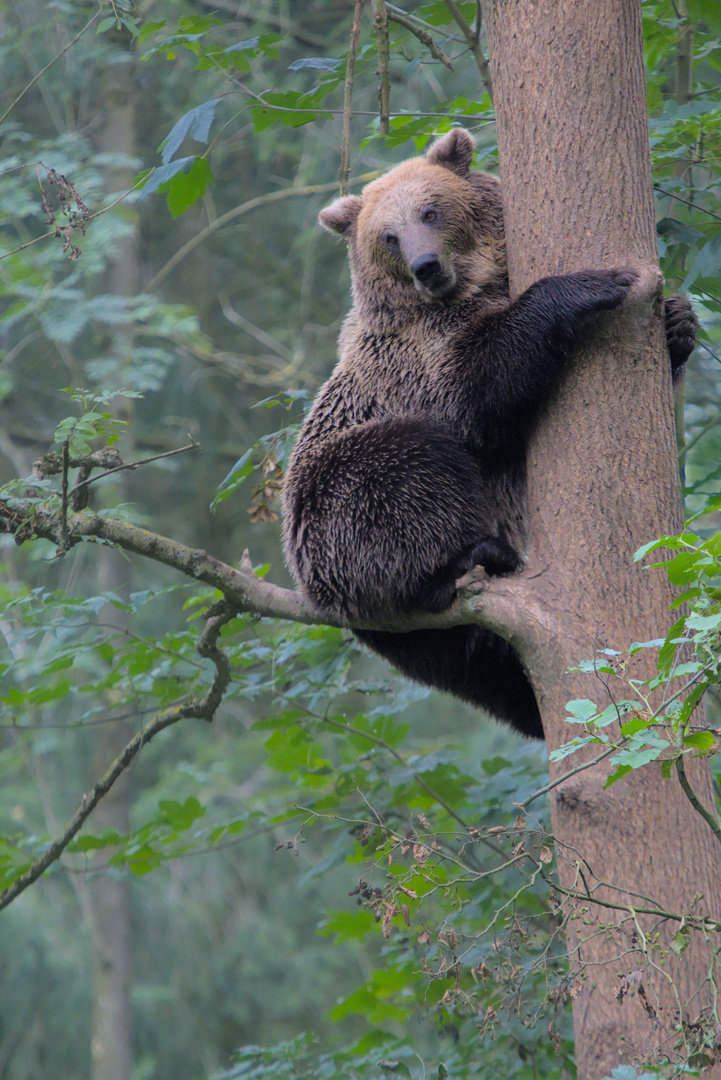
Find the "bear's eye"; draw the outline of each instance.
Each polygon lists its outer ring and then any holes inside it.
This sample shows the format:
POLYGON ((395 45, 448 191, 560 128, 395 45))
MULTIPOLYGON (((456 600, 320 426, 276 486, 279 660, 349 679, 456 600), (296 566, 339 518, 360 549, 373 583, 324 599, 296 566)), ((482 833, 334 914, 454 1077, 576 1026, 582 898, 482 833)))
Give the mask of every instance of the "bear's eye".
POLYGON ((393 234, 387 233, 384 237, 385 242, 389 248, 396 249, 398 248, 399 241, 397 236, 393 234))
POLYGON ((426 223, 432 222, 436 220, 438 216, 437 211, 433 209, 429 209, 424 211, 422 215, 422 221, 426 223))

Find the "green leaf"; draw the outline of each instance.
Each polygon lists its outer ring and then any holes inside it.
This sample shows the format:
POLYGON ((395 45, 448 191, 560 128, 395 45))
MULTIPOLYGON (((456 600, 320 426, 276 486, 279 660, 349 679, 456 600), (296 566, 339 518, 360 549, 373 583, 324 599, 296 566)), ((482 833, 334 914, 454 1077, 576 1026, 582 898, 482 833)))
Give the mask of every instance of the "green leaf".
POLYGON ((630 645, 628 651, 631 656, 642 649, 653 648, 658 648, 664 644, 665 639, 659 638, 643 642, 635 642, 630 645))
POLYGON ((699 732, 690 733, 683 738, 684 745, 691 747, 699 751, 703 754, 707 754, 716 749, 717 743, 716 739, 710 731, 703 731, 699 732))
POLYGON ((688 0, 687 7, 690 18, 705 23, 711 31, 717 34, 721 34, 721 12, 717 0, 688 0))
POLYGON ((587 744, 599 741, 599 739, 591 736, 587 736, 575 739, 552 751, 549 755, 549 759, 555 761, 559 761, 570 755, 587 744))
POLYGON ((598 717, 595 722, 596 727, 601 728, 618 721, 625 713, 641 708, 640 703, 632 700, 624 700, 606 707, 598 717))
POLYGON ((303 69, 310 69, 334 71, 344 62, 340 59, 325 57, 312 57, 308 58, 301 58, 289 64, 287 70, 292 71, 297 71, 303 69))
POLYGON ((597 716, 598 712, 596 704, 588 699, 578 699, 567 702, 566 709, 568 714, 566 718, 567 722, 574 723, 585 723, 597 716))
POLYGON ((330 913, 320 929, 320 933, 324 935, 334 935, 340 940, 361 940, 372 931, 375 925, 375 918, 371 911, 357 906, 355 910, 330 913))
POLYGON ((157 191, 167 191, 169 183, 177 174, 185 169, 189 168, 194 158, 189 156, 179 159, 166 165, 157 167, 147 174, 145 181, 138 192, 137 201, 141 201, 151 194, 157 191))
POLYGON ((693 611, 686 619, 686 626, 692 630, 703 631, 717 630, 721 626, 721 612, 707 616, 693 611))
POLYGON ((207 159, 203 157, 190 156, 178 159, 155 169, 148 177, 138 195, 138 201, 157 191, 166 193, 168 209, 174 218, 180 216, 187 208, 204 195, 209 185, 215 181, 207 159))
POLYGON ((214 513, 220 503, 229 497, 254 471, 252 457, 255 448, 251 447, 236 462, 218 486, 216 495, 210 505, 210 511, 214 513))
POLYGON ((194 797, 189 797, 182 804, 172 800, 161 800, 158 805, 163 821, 177 831, 184 831, 205 814, 206 808, 194 797))
POLYGON ((147 844, 143 844, 131 853, 113 858, 111 863, 121 863, 137 876, 143 876, 158 868, 163 860, 162 854, 147 844))
POLYGON ((664 536, 648 543, 639 548, 634 555, 634 561, 638 562, 646 556, 651 551, 666 547, 671 548, 684 546, 676 537, 668 536, 664 536))
POLYGON ((165 166, 171 161, 187 135, 199 142, 207 143, 209 134, 220 99, 216 98, 208 101, 184 114, 175 124, 167 137, 161 145, 161 160, 165 166))
POLYGON ((167 205, 172 217, 177 218, 194 203, 204 195, 209 185, 214 183, 214 178, 207 159, 203 157, 196 157, 187 172, 177 173, 167 188, 167 205))
POLYGON ((511 767, 511 763, 506 759, 500 756, 496 756, 489 759, 485 759, 481 761, 481 765, 484 771, 490 776, 495 775, 502 770, 511 767))
POLYGON ((669 943, 671 948, 677 956, 681 956, 690 943, 691 939, 690 929, 686 924, 684 919, 669 943))
POLYGON ((606 789, 614 783, 625 776, 632 771, 632 767, 629 765, 625 765, 621 764, 607 778, 604 784, 604 789, 606 789))
POLYGON ((677 724, 680 726, 687 724, 694 710, 700 701, 707 689, 709 685, 708 681, 701 681, 691 692, 685 700, 675 719, 677 724))
POLYGON ((151 35, 159 30, 164 28, 167 24, 167 20, 161 20, 159 21, 153 21, 144 23, 138 35, 138 42, 141 43, 151 35))
POLYGON ((68 851, 81 852, 100 850, 112 846, 116 846, 121 843, 123 838, 118 833, 113 830, 107 829, 100 836, 87 835, 83 835, 71 843, 68 847, 68 851))
POLYGON ((637 715, 628 721, 621 724, 621 734, 625 737, 629 737, 648 727, 651 721, 648 716, 637 715))
POLYGON ((721 270, 721 236, 717 235, 707 242, 701 249, 693 260, 688 273, 680 289, 685 292, 699 279, 711 279, 717 276, 721 270))

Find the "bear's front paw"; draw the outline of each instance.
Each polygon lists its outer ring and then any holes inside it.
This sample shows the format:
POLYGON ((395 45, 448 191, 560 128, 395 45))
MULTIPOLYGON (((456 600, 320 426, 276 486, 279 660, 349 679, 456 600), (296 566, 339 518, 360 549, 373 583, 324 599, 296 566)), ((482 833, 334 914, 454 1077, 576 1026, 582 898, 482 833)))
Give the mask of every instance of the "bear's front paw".
POLYGON ((610 310, 624 303, 639 303, 645 305, 659 297, 663 286, 663 278, 658 268, 645 266, 633 267, 628 266, 587 273, 587 280, 591 287, 591 293, 594 298, 596 310, 610 310))
POLYGON ((639 279, 639 272, 635 269, 631 267, 625 267, 623 268, 616 268, 605 271, 601 271, 600 275, 614 287, 622 289, 628 289, 634 286, 639 279))
POLYGON ((664 279, 658 266, 643 265, 631 269, 635 277, 630 290, 629 301, 633 303, 647 304, 659 300, 662 294, 664 279))
POLYGON ((698 322, 690 302, 686 298, 679 295, 673 295, 664 301, 664 310, 666 337, 674 376, 681 376, 682 369, 696 345, 696 337, 698 322))

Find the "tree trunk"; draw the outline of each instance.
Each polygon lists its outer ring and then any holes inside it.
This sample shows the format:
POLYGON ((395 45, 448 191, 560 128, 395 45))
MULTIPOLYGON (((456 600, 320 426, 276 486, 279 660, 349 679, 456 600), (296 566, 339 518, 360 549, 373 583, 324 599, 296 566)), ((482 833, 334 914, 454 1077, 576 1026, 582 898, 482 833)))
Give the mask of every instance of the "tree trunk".
MULTIPOLYGON (((132 935, 130 897, 127 881, 102 871, 90 883, 90 901, 93 924, 93 1009, 92 1054, 93 1080, 130 1080, 133 1068, 132 1021, 130 1000, 132 935)), ((106 65, 101 82, 102 100, 102 121, 97 137, 98 149, 109 154, 133 155, 135 148, 135 117, 137 94, 136 63, 131 35, 123 28, 114 31, 115 61, 106 65)), ((117 242, 100 288, 111 295, 133 297, 141 287, 136 228, 117 242)), ((128 832, 131 779, 126 772, 95 811, 96 829, 111 829, 122 835, 128 832)), ((99 776, 127 743, 133 732, 129 724, 119 721, 99 727, 92 776, 99 776)), ((115 552, 106 550, 99 568, 103 589, 123 595, 130 587, 128 563, 115 552)), ((121 374, 124 365, 132 364, 133 328, 122 325, 106 344, 108 355, 116 355, 118 385, 127 385, 121 374)), ((135 169, 122 161, 105 169, 105 189, 109 196, 131 188, 135 169)), ((110 604, 103 611, 102 620, 105 625, 121 627, 124 621, 110 604)), ((112 409, 119 417, 127 417, 129 399, 116 398, 112 409)), ((126 441, 120 446, 125 460, 132 460, 132 448, 126 441)))
MULTIPOLYGON (((620 679, 607 685, 597 677, 567 671, 600 648, 626 649, 630 643, 664 636, 672 595, 663 573, 633 564, 633 552, 649 539, 679 530, 682 518, 674 435, 671 379, 658 302, 653 303, 653 270, 648 269, 636 303, 595 322, 558 397, 546 415, 529 452, 530 549, 525 588, 533 601, 507 632, 520 650, 536 691, 551 752, 579 732, 564 722, 567 700, 589 697, 604 707, 613 699, 634 697, 620 679)), ((640 0, 538 0, 484 0, 496 115, 512 293, 517 294, 540 276, 574 270, 638 264, 653 267, 657 262, 642 53, 640 0)), ((594 896, 567 904, 569 956, 577 977, 574 1022, 579 1080, 598 1080, 619 1064, 657 1053, 675 1060, 679 1014, 695 1019, 711 999, 712 945, 697 936, 679 959, 672 951, 664 959, 647 934, 667 943, 679 926, 670 920, 639 918, 630 907, 648 907, 640 897, 653 897, 667 911, 721 913, 721 852, 703 820, 694 812, 675 780, 663 780, 656 764, 638 770, 603 791, 607 768, 604 762, 561 783, 550 792, 561 889, 594 896), (641 989, 618 998, 624 976, 640 978, 641 989), (600 907, 598 902, 625 906, 625 910, 600 907)), ((714 806, 707 765, 695 762, 692 783, 704 803, 714 806)), ((579 754, 550 766, 552 781, 583 760, 579 754)), ((649 675, 647 650, 643 650, 631 677, 649 675)))

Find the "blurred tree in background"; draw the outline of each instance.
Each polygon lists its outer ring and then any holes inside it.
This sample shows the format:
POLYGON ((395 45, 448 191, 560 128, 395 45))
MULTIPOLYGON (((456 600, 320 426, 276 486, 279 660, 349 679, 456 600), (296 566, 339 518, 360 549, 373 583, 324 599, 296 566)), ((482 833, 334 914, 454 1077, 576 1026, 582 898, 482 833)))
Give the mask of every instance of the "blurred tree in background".
MULTIPOLYGON (((176 725, 142 750, 59 862, 1 914, 0 1077, 188 1080, 213 1076, 377 1076, 381 1074, 528 1077, 572 1072, 567 967, 555 898, 546 885, 546 812, 534 801, 524 823, 535 870, 518 858, 516 810, 545 780, 544 751, 486 723, 458 703, 405 683, 359 650, 342 631, 245 617, 223 630, 232 679, 211 727, 194 719, 176 725)), ((11 498, 22 496, 39 455, 90 452, 111 440, 124 461, 156 460, 91 484, 93 506, 234 564, 248 547, 259 572, 287 584, 278 542, 277 491, 292 434, 306 401, 330 371, 348 290, 345 252, 314 228, 319 208, 336 193, 353 4, 148 1, 138 5, 13 0, 0 6, 0 140, 0 476, 11 498)), ((210 666, 195 652, 204 610, 218 596, 156 562, 126 557, 107 544, 79 545, 61 557, 47 540, 19 546, 6 536, 2 554, 0 871, 8 887, 46 850, 121 747, 156 716, 206 692, 210 666)), ((681 452, 690 512, 703 508, 721 473, 719 329, 721 274, 720 128, 721 20, 714 2, 644 2, 650 124, 662 265, 670 288, 692 295, 703 326, 686 385, 686 433, 681 452)), ((396 8, 378 3, 364 14, 354 71, 351 185, 422 149, 430 137, 461 121, 475 134, 480 168, 495 169, 495 129, 475 3, 396 8), (389 132, 379 134, 376 19, 389 19, 389 132)), ((58 485, 47 459, 31 480, 38 498, 58 485)))

